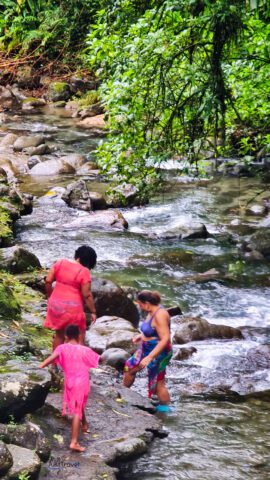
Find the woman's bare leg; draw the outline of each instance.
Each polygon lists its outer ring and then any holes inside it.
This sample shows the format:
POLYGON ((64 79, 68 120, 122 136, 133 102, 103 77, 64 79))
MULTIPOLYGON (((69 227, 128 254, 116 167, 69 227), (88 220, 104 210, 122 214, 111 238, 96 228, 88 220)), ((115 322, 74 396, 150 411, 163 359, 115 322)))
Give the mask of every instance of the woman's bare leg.
POLYGON ((82 452, 85 451, 85 448, 81 446, 78 442, 78 438, 79 434, 81 421, 79 415, 77 414, 76 413, 73 417, 72 421, 71 434, 71 438, 70 449, 78 452, 82 452))
POLYGON ((165 380, 162 380, 157 382, 157 386, 156 393, 158 397, 160 404, 166 405, 170 404, 171 401, 169 393, 165 383, 165 380))
POLYGON ((57 346, 58 346, 64 343, 64 331, 63 329, 61 330, 56 330, 54 335, 53 338, 53 350, 55 350, 57 346))

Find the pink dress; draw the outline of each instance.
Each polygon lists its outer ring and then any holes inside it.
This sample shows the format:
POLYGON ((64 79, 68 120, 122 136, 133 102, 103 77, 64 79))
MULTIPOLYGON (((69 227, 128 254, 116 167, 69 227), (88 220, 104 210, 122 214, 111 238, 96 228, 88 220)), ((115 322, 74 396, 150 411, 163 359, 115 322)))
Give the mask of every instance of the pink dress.
POLYGON ((76 324, 82 331, 86 331, 86 320, 81 290, 82 284, 91 283, 91 278, 90 271, 85 267, 78 263, 77 263, 64 259, 55 263, 53 267, 56 283, 55 287, 48 301, 47 315, 44 324, 45 327, 54 330, 59 330, 64 329, 70 324, 76 324))
POLYGON ((59 355, 56 361, 62 368, 64 372, 64 386, 63 415, 69 413, 73 415, 78 414, 81 420, 82 418, 82 414, 87 402, 90 390, 89 369, 97 367, 100 356, 90 348, 79 344, 74 344, 66 343, 58 346, 54 352, 59 355))

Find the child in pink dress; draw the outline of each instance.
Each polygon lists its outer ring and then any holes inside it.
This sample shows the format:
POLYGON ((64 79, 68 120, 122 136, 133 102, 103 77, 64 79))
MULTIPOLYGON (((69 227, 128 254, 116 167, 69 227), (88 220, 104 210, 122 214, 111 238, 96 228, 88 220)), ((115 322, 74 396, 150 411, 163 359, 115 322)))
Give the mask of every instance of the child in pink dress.
POLYGON ((64 372, 64 388, 63 411, 63 415, 69 413, 73 415, 72 424, 70 449, 80 452, 86 450, 78 442, 80 423, 82 424, 82 431, 87 434, 88 426, 84 411, 90 390, 89 369, 97 367, 99 360, 99 355, 90 348, 82 345, 79 342, 80 331, 78 325, 69 325, 65 332, 67 343, 59 345, 49 357, 40 364, 40 368, 44 368, 55 361, 61 366, 64 372))

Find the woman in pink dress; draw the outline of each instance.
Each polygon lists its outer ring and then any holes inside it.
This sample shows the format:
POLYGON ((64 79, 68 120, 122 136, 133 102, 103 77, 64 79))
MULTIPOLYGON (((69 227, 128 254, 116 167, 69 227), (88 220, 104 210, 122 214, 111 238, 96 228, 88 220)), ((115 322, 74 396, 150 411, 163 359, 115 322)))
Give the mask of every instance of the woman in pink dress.
POLYGON ((48 303, 47 314, 44 326, 55 331, 53 342, 53 350, 59 345, 64 342, 64 334, 66 327, 70 324, 74 324, 78 326, 84 338, 86 327, 86 317, 84 311, 84 301, 92 314, 91 323, 94 323, 96 319, 96 312, 93 297, 91 291, 91 279, 90 270, 95 266, 97 255, 93 248, 84 245, 78 248, 75 253, 75 259, 71 260, 63 259, 56 262, 50 270, 45 280, 48 303), (52 287, 53 282, 56 282, 55 288, 52 287))
POLYGON ((82 423, 82 432, 88 433, 88 425, 84 412, 90 390, 89 369, 97 367, 99 360, 99 355, 90 348, 82 345, 79 342, 80 331, 77 325, 69 325, 65 331, 67 343, 59 345, 49 357, 40 364, 40 368, 44 368, 55 361, 63 368, 65 381, 64 384, 63 415, 69 414, 73 415, 72 424, 70 449, 80 452, 82 452, 86 449, 80 445, 78 441, 80 426, 82 423))

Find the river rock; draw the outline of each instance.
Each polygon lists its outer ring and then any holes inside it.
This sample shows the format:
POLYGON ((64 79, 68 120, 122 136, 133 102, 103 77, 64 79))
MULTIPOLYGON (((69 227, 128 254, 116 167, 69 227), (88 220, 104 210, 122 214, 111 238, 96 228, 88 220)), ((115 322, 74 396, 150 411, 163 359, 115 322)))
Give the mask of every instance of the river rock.
POLYGON ((52 160, 47 160, 41 163, 36 164, 30 171, 31 176, 32 175, 47 176, 51 176, 61 174, 71 174, 75 173, 75 169, 68 163, 60 159, 50 159, 52 160))
POLYGON ((64 225, 63 228, 68 230, 72 229, 87 228, 94 230, 116 231, 114 230, 123 231, 128 228, 128 224, 121 212, 115 209, 110 209, 108 210, 100 210, 95 212, 91 212, 87 215, 83 216, 77 218, 73 221, 64 225))
POLYGON ((109 365, 121 372, 123 371, 123 368, 126 360, 129 358, 130 354, 125 350, 121 348, 107 348, 102 354, 100 360, 101 364, 109 365))
POLYGON ((124 206, 129 207, 137 206, 142 204, 142 202, 139 196, 139 193, 135 186, 130 184, 123 184, 125 185, 120 185, 116 187, 111 195, 109 196, 107 201, 109 206, 116 207, 120 207, 124 206))
POLYGON ((13 133, 9 133, 3 137, 0 144, 2 148, 3 147, 8 147, 13 146, 18 137, 19 136, 13 133))
POLYGON ((5 109, 11 110, 17 107, 19 103, 17 99, 10 89, 6 87, 2 86, 0 86, 0 106, 5 109))
POLYGON ((150 234, 151 237, 163 239, 178 239, 182 240, 186 239, 207 238, 209 235, 207 230, 204 224, 197 221, 190 220, 184 221, 179 223, 168 230, 163 232, 150 234))
POLYGON ((27 162, 28 168, 31 169, 36 165, 39 163, 41 163, 43 160, 41 156, 39 155, 34 155, 30 157, 27 162))
POLYGON ((0 373, 0 417, 3 421, 7 421, 11 415, 16 419, 23 417, 27 413, 32 412, 41 407, 44 403, 50 387, 51 381, 50 374, 44 370, 38 370, 38 363, 29 361, 27 363, 20 359, 15 360, 10 360, 6 363, 5 368, 6 373, 0 373))
POLYGON ((122 288, 109 280, 94 278, 91 285, 91 288, 94 299, 98 317, 105 316, 116 316, 128 320, 136 327, 137 327, 139 320, 139 315, 137 307, 127 295, 122 288))
POLYGON ((68 154, 70 155, 63 156, 58 159, 60 160, 71 165, 75 170, 79 169, 80 167, 84 165, 87 161, 85 156, 80 154, 68 154))
MULTIPOLYGON (((123 347, 115 344, 111 347, 109 340, 116 332, 117 336, 120 331, 121 333, 121 338, 125 344, 125 338, 129 339, 128 345, 130 351, 130 341, 137 331, 131 322, 122 318, 118 316, 113 316, 105 315, 98 318, 95 323, 91 328, 86 334, 86 338, 87 342, 91 348, 99 353, 103 353, 107 348, 124 348, 125 351, 127 349, 123 347)), ((117 338, 112 337, 112 344, 115 340, 117 343, 117 338)))
MULTIPOLYGON (((135 391, 116 384, 111 369, 105 366, 100 369, 91 370, 91 392, 86 409, 86 416, 90 421, 91 435, 81 438, 82 445, 87 447, 85 453, 79 457, 80 465, 79 472, 76 468, 63 472, 63 477, 60 470, 58 477, 61 480, 65 478, 76 479, 79 475, 81 480, 96 480, 100 478, 116 479, 107 465, 116 465, 120 459, 127 461, 146 451, 155 437, 163 437, 167 435, 163 429, 161 421, 149 412, 154 412, 153 407, 147 398, 140 395, 135 391)), ((69 422, 61 417, 62 399, 62 394, 49 394, 46 404, 47 408, 44 413, 42 420, 48 427, 48 434, 52 447, 52 457, 56 459, 60 456, 64 460, 71 457, 68 448, 70 437, 70 429, 69 422), (54 437, 55 430, 61 434, 62 445, 56 443, 54 437), (54 429, 50 428, 53 423, 54 429)))
POLYGON ((80 127, 88 129, 102 129, 102 131, 105 127, 105 125, 104 114, 99 114, 101 115, 98 115, 91 117, 84 118, 83 120, 79 121, 77 125, 80 127))
POLYGON ((62 82, 58 81, 60 82, 52 82, 49 86, 47 93, 47 97, 49 101, 56 102, 64 100, 65 101, 69 100, 72 94, 69 84, 66 82, 62 82))
POLYGON ((134 336, 135 331, 131 332, 126 330, 122 331, 118 330, 114 332, 108 337, 106 344, 106 349, 117 348, 119 348, 129 352, 129 354, 132 354, 137 348, 137 346, 133 344, 132 340, 134 336))
POLYGON ((258 216, 264 216, 267 211, 265 205, 251 205, 246 211, 246 213, 251 215, 258 216))
POLYGON ((51 152, 50 148, 47 144, 43 143, 36 147, 29 147, 25 149, 24 148, 24 153, 26 153, 30 155, 43 155, 48 154, 51 152))
POLYGON ((30 480, 36 479, 40 470, 41 466, 41 462, 39 458, 32 450, 15 445, 9 444, 8 448, 13 460, 13 464, 11 468, 6 475, 5 480, 17 480, 21 478, 26 478, 30 480))
POLYGON ((101 104, 102 103, 98 102, 88 107, 84 108, 79 111, 79 116, 83 119, 87 118, 88 117, 93 117, 95 116, 104 114, 104 109, 101 104))
POLYGON ((8 178, 10 179, 14 179, 14 177, 18 176, 20 173, 19 169, 15 166, 11 160, 4 157, 0 157, 0 166, 6 173, 8 178))
POLYGON ((78 181, 73 183, 67 186, 65 191, 61 198, 71 207, 86 211, 92 211, 92 204, 88 188, 86 182, 82 180, 78 181))
POLYGON ((42 267, 38 259, 34 254, 19 246, 15 246, 7 248, 3 249, 0 249, 0 269, 5 270, 13 274, 18 273, 22 273, 32 269, 38 269, 42 267))
POLYGON ((191 347, 187 348, 180 348, 174 356, 173 359, 176 360, 180 361, 185 360, 189 358, 195 353, 197 352, 197 349, 194 347, 191 347))
POLYGON ((12 467, 13 463, 12 455, 6 446, 1 440, 0 443, 0 477, 4 476, 5 473, 12 467))
POLYGON ((0 439, 7 444, 12 444, 26 448, 34 451, 38 455, 41 460, 45 462, 49 459, 51 450, 49 442, 44 433, 40 427, 31 422, 25 422, 27 423, 12 425, 14 424, 0 424, 0 439))
POLYGON ((98 169, 97 170, 97 165, 92 162, 87 162, 76 171, 76 175, 81 176, 87 176, 93 178, 94 178, 98 177, 100 173, 98 169))
POLYGON ((30 108, 28 107, 42 107, 46 105, 46 103, 45 99, 41 98, 27 97, 22 101, 22 110, 26 110, 30 108))
POLYGON ((21 151, 29 147, 37 147, 41 144, 44 143, 44 136, 42 135, 30 135, 28 136, 24 136, 18 137, 14 143, 13 147, 15 151, 21 151))
POLYGON ((260 252, 265 258, 269 258, 270 256, 270 229, 266 228, 261 228, 258 230, 253 234, 251 236, 248 242, 247 249, 252 250, 254 250, 260 252))
POLYGON ((218 338, 222 339, 225 338, 229 339, 233 338, 238 339, 242 338, 242 334, 240 330, 236 328, 228 326, 212 324, 200 317, 186 317, 182 318, 179 326, 178 326, 174 335, 173 342, 177 344, 182 344, 187 343, 192 341, 203 340, 213 338, 218 338))

